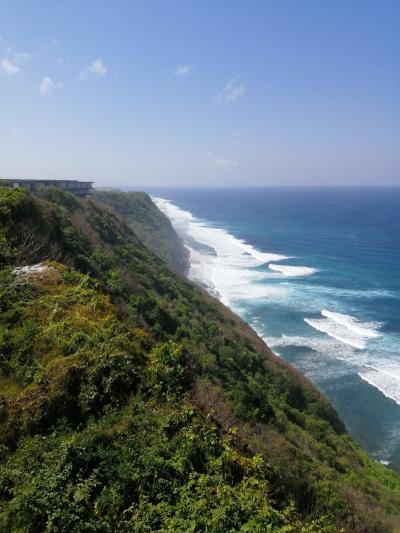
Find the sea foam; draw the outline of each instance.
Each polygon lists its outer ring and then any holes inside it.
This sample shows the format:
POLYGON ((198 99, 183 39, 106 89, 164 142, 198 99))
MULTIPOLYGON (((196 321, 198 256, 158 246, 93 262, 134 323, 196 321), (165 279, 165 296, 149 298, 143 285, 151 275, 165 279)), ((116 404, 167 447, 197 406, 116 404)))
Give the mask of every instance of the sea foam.
POLYGON ((212 294, 216 296, 227 305, 232 305, 237 311, 237 305, 239 301, 259 300, 267 298, 273 299, 281 296, 289 290, 282 287, 272 286, 265 283, 268 277, 267 272, 258 270, 256 268, 269 263, 289 259, 285 255, 261 251, 242 240, 235 237, 222 228, 217 228, 202 220, 195 217, 189 212, 181 209, 165 199, 153 198, 154 202, 169 218, 177 231, 183 239, 190 255, 190 268, 188 274, 189 278, 205 287, 212 294))
POLYGON ((393 400, 400 406, 400 376, 393 375, 393 374, 384 370, 380 370, 375 368, 370 368, 363 371, 359 372, 359 376, 365 381, 377 389, 388 398, 393 400))
POLYGON ((318 269, 309 267, 299 266, 295 266, 279 265, 271 263, 267 266, 272 270, 280 273, 286 277, 296 277, 309 276, 319 271, 318 269))
MULTIPOLYGON (((352 290, 320 285, 309 285, 299 302, 297 295, 296 288, 287 283, 283 286, 267 283, 271 278, 269 271, 275 271, 285 277, 300 277, 313 275, 318 270, 310 267, 275 264, 290 258, 285 255, 263 252, 221 228, 217 228, 162 198, 152 198, 158 207, 164 212, 182 238, 190 254, 190 268, 188 277, 205 288, 224 303, 240 313, 242 308, 240 303, 266 299, 280 304, 291 299, 299 311, 313 308, 321 298, 331 300, 337 296, 354 298, 391 297, 391 293, 374 290, 352 290), (265 264, 267 268, 259 270, 265 264)), ((363 322, 350 315, 322 309, 318 318, 304 318, 304 321, 314 329, 327 335, 321 336, 312 335, 298 336, 264 337, 262 324, 255 320, 251 320, 253 327, 274 351, 278 348, 293 346, 309 348, 318 354, 339 360, 351 365, 354 370, 365 382, 379 390, 384 395, 400 404, 400 364, 393 368, 393 361, 386 359, 380 359, 379 364, 367 348, 368 343, 379 338, 381 334, 379 330, 382 324, 375 322, 363 322)), ((342 369, 338 367, 336 372, 349 372, 348 367, 342 369)))
MULTIPOLYGON (((303 336, 295 336, 283 335, 279 337, 263 337, 263 340, 273 349, 275 353, 277 348, 297 346, 306 348, 311 350, 322 356, 335 359, 343 362, 347 365, 342 368, 338 365, 334 370, 330 369, 331 379, 334 371, 336 377, 348 375, 349 369, 355 369, 358 376, 371 386, 377 389, 385 396, 400 405, 400 361, 395 361, 389 357, 385 356, 381 356, 378 361, 373 354, 366 351, 355 350, 350 344, 339 341, 335 338, 331 337, 303 336)), ((308 370, 310 374, 314 374, 318 370, 315 365, 318 360, 312 359, 311 366, 308 370)), ((325 373, 325 366, 322 361, 324 368, 322 372, 325 373)))
POLYGON ((362 323, 352 316, 326 310, 322 310, 321 315, 326 318, 304 318, 305 322, 318 331, 325 333, 331 337, 357 349, 364 350, 367 345, 368 339, 377 338, 381 334, 376 330, 381 324, 368 322, 362 323))
POLYGON ((372 338, 376 338, 381 336, 381 335, 376 328, 382 327, 382 323, 372 322, 366 322, 361 324, 357 319, 349 315, 333 312, 323 309, 321 312, 322 315, 338 324, 343 326, 347 329, 362 337, 372 338))

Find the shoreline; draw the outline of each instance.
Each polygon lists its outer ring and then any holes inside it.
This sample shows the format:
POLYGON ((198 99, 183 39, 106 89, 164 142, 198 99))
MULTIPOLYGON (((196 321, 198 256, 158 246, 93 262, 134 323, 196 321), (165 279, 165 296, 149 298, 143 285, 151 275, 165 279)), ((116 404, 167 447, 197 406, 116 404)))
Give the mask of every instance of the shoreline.
MULTIPOLYGON (((299 276, 286 276, 282 273, 269 268, 270 263, 286 261, 290 258, 285 255, 268 253, 257 250, 251 245, 235 237, 226 230, 210 225, 178 207, 172 201, 156 199, 156 204, 166 215, 189 251, 190 268, 184 275, 239 316, 245 322, 276 356, 299 369, 298 364, 292 358, 288 359, 284 351, 302 349, 305 354, 310 350, 320 352, 326 357, 330 368, 332 360, 337 360, 339 365, 350 366, 354 357, 360 357, 368 343, 382 336, 376 329, 376 324, 361 322, 351 315, 343 314, 323 309, 303 319, 310 327, 309 337, 294 337, 284 332, 281 337, 273 337, 264 331, 262 320, 255 324, 249 315, 257 301, 269 300, 269 307, 274 305, 280 285, 279 279, 286 280, 290 283, 296 282, 299 276), (213 238, 216 243, 215 253, 201 253, 190 245, 197 235, 202 245, 213 248, 213 238), (186 230, 190 227, 190 244, 188 246, 186 230), (274 283, 262 283, 267 275, 274 283), (233 258, 228 255, 233 242, 235 248, 232 252, 233 258), (251 279, 246 279, 246 270, 251 273, 251 279), (236 270, 232 271, 230 260, 236 270)), ((336 407, 351 433, 372 458, 380 462, 389 463, 394 469, 399 470, 398 459, 388 460, 392 456, 383 449, 379 452, 372 440, 369 445, 367 436, 358 437, 358 422, 342 412, 338 403, 330 395, 330 400, 336 407)), ((361 370, 363 363, 353 362, 360 367, 360 373, 353 370, 351 374, 358 378, 366 386, 384 397, 379 400, 384 405, 386 400, 394 403, 398 408, 399 404, 385 389, 366 379, 361 370)), ((322 388, 317 379, 300 365, 300 372, 309 378, 326 395, 327 391, 322 388)), ((303 267, 303 278, 318 274, 318 269, 310 267, 303 267)), ((374 391, 372 397, 377 397, 374 391)))

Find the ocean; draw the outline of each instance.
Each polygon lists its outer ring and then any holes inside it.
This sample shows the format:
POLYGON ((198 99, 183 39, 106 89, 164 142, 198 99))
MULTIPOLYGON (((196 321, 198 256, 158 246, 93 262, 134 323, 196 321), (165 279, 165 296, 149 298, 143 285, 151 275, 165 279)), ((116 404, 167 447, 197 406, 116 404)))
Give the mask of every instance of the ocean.
POLYGON ((250 188, 246 189, 158 189, 149 191, 158 206, 168 216, 190 252, 190 278, 207 289, 251 325, 276 354, 308 376, 332 402, 353 438, 375 459, 400 471, 400 188, 250 188))

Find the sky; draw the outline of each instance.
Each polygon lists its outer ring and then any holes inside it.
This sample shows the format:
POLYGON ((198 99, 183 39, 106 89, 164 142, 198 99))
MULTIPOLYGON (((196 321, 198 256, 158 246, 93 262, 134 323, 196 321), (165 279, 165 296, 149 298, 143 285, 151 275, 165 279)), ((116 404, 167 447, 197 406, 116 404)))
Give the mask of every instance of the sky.
POLYGON ((93 179, 98 186, 134 187, 163 186, 400 185, 400 2, 396 0, 332 0, 77 0, 0 0, 0 177, 93 179))

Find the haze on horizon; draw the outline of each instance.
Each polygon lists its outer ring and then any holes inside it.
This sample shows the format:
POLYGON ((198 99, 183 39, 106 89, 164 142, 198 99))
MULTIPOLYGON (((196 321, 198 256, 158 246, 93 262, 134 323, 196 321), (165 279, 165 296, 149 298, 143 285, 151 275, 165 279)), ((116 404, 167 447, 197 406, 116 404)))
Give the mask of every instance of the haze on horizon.
POLYGON ((0 0, 0 177, 93 179, 98 186, 138 187, 157 186, 372 185, 400 185, 400 3, 394 0, 372 1, 254 1, 250 2, 174 0, 168 2, 115 0, 63 1, 0 0))

